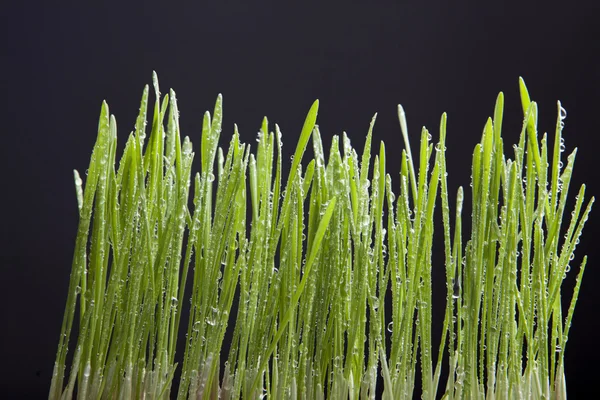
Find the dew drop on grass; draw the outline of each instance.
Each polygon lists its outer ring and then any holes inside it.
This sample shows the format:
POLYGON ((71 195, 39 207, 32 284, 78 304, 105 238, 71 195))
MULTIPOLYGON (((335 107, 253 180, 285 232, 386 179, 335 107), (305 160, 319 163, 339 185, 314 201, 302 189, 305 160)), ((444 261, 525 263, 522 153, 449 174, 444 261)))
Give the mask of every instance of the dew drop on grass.
POLYGON ((561 106, 560 107, 560 119, 562 120, 566 119, 567 115, 566 109, 561 106))
POLYGON ((259 397, 259 399, 266 399, 267 397, 267 390, 264 388, 262 389, 263 391, 259 397))
POLYGON ((453 294, 452 296, 455 300, 459 298, 460 294, 460 285, 458 280, 453 280, 453 294))
POLYGON ((206 322, 210 325, 212 326, 216 325, 218 317, 219 311, 217 308, 213 307, 211 307, 211 311, 209 316, 206 318, 206 322))
POLYGON ((372 304, 374 310, 378 310, 379 304, 379 299, 375 296, 371 296, 372 304))
POLYGON ((387 331, 391 333, 393 332, 393 321, 391 322, 387 325, 387 331))
POLYGON ((182 151, 184 156, 190 156, 192 152, 192 145, 188 136, 187 135, 184 139, 184 141, 182 147, 182 151))
POLYGON ((193 326, 193 331, 198 332, 199 330, 201 325, 201 321, 196 321, 193 326))
POLYGON ((215 179, 215 177, 213 173, 210 173, 208 176, 208 182, 213 182, 215 179))
POLYGON ((556 345, 555 351, 558 353, 562 351, 562 347, 560 345, 556 345))
POLYGON ((90 362, 88 361, 85 366, 84 371, 83 373, 84 377, 88 378, 90 376, 91 368, 90 362))
POLYGON ((82 185, 82 183, 83 183, 77 170, 74 170, 74 176, 75 184, 79 189, 82 185))

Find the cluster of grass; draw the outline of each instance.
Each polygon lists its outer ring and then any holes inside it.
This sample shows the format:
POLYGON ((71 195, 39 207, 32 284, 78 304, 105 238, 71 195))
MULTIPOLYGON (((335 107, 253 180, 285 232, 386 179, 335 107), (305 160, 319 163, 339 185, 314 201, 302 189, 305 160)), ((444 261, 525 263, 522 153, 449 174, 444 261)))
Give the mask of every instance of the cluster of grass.
POLYGON ((161 98, 154 75, 155 103, 150 135, 146 136, 148 86, 144 89, 138 118, 118 164, 115 159, 117 128, 106 103, 102 104, 98 135, 84 185, 76 170, 75 179, 80 218, 66 307, 49 398, 178 398, 243 399, 268 398, 374 398, 380 391, 385 399, 411 398, 419 390, 424 398, 565 398, 564 351, 585 264, 584 257, 565 316, 561 288, 594 198, 584 205, 584 186, 578 192, 570 219, 564 217, 575 152, 562 163, 564 112, 560 104, 552 148, 537 132, 537 106, 520 80, 524 125, 511 159, 505 155, 501 133, 503 109, 502 92, 473 154, 471 231, 461 226, 463 188, 458 188, 455 213, 450 212, 445 155, 446 115, 442 115, 437 144, 423 127, 417 159, 410 150, 404 110, 397 108, 406 146, 402 153, 398 194, 392 193, 392 177, 386 173, 386 154, 383 142, 372 161, 371 141, 374 116, 360 157, 346 135, 333 137, 329 151, 324 150, 316 120, 318 101, 312 105, 300 135, 287 178, 282 175, 282 137, 277 125, 272 133, 264 118, 255 151, 241 141, 236 127, 227 151, 219 147, 223 100, 218 97, 213 115, 205 113, 200 146, 201 170, 193 179, 193 207, 189 207, 193 149, 189 138, 180 139, 177 102, 173 91, 161 98), (446 305, 441 338, 432 340, 432 258, 435 207, 441 205, 443 231, 434 235, 445 248, 446 305), (184 354, 175 354, 179 330, 186 330, 184 354), (189 325, 180 327, 183 303, 190 301, 189 325), (221 354, 230 317, 236 323, 229 327, 229 353, 221 354), (303 156, 311 138, 314 158, 303 165, 303 156), (68 344, 76 346, 67 363, 68 344), (78 330, 76 342, 70 339, 75 326, 78 330), (448 379, 441 384, 442 366, 448 379), (172 379, 179 368, 180 382, 172 379))

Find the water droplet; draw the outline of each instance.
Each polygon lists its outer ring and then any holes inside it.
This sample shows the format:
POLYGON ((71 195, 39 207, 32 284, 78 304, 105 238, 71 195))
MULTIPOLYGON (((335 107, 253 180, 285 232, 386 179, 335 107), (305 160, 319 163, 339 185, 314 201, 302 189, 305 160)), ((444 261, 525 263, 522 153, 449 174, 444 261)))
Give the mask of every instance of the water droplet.
POLYGON ((198 332, 200 329, 201 325, 201 321, 196 321, 193 326, 193 331, 198 332))
POLYGON ((567 115, 566 109, 561 106, 560 107, 560 119, 562 120, 566 119, 567 115))
POLYGON ((81 287, 79 286, 78 285, 75 289, 75 293, 78 294, 82 293, 81 292, 81 287))
POLYGON ((379 299, 375 296, 371 296, 372 304, 374 310, 378 310, 379 304, 379 299))
POLYGON ((184 141, 182 147, 182 151, 185 156, 190 156, 192 152, 192 146, 190 140, 188 136, 187 135, 184 139, 184 141))
POLYGON ((219 311, 217 308, 213 307, 212 306, 210 310, 210 314, 206 319, 206 321, 209 325, 214 326, 217 324, 218 317, 219 311))
POLYGON ((84 373, 83 374, 85 378, 88 378, 90 375, 91 370, 91 366, 88 360, 84 369, 84 373))
POLYGON ((267 391, 264 387, 263 389, 263 393, 259 396, 259 400, 260 398, 261 400, 267 398, 267 391))
POLYGON ((391 333, 393 332, 393 321, 391 322, 387 325, 387 331, 391 333))
POLYGON ((210 173, 208 176, 208 182, 213 182, 215 179, 215 177, 213 173, 210 173))
POLYGON ((369 225, 369 216, 367 215, 365 215, 362 220, 363 229, 366 229, 369 225))
POLYGON ((83 183, 77 170, 74 170, 74 175, 75 183, 77 186, 81 186, 82 184, 83 183))
POLYGON ((460 284, 457 278, 455 281, 453 278, 453 296, 452 294, 453 299, 458 299, 460 295, 460 284))

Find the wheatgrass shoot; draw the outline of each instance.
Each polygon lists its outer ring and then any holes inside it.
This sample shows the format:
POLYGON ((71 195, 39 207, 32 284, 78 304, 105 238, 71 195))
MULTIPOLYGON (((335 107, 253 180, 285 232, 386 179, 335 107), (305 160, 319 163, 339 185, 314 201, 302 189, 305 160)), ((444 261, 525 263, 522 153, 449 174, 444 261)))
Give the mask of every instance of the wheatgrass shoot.
POLYGON ((519 142, 506 154, 501 134, 504 98, 501 92, 473 153, 471 184, 471 232, 461 223, 465 190, 458 188, 455 211, 450 209, 446 159, 446 114, 442 115, 437 144, 423 127, 417 157, 412 154, 404 109, 398 106, 399 125, 406 145, 400 160, 399 193, 394 195, 383 142, 372 161, 373 116, 360 156, 346 135, 334 136, 327 151, 316 123, 318 100, 309 110, 286 178, 283 171, 281 130, 263 121, 255 149, 241 142, 236 126, 227 150, 219 147, 222 124, 222 99, 219 95, 212 116, 205 112, 200 143, 201 171, 193 177, 193 208, 189 207, 194 151, 190 138, 181 136, 175 91, 161 97, 156 73, 153 80, 155 97, 150 134, 146 135, 149 88, 145 86, 136 124, 116 164, 117 125, 106 103, 102 104, 97 138, 85 180, 74 171, 79 222, 68 295, 50 391, 49 399, 210 398, 371 399, 380 394, 384 399, 408 399, 419 393, 425 399, 566 398, 564 352, 587 258, 581 263, 567 313, 563 314, 562 282, 571 269, 575 250, 594 199, 585 201, 585 185, 579 189, 570 218, 564 218, 576 151, 563 160, 564 142, 562 134, 566 112, 560 105, 552 144, 537 132, 537 104, 531 101, 523 80, 519 80, 524 120, 519 142), (445 254, 446 306, 440 341, 432 337, 432 257, 434 240, 442 242, 445 254), (443 232, 434 233, 435 206, 441 206, 443 232), (190 301, 189 326, 180 326, 183 303, 190 301), (185 331, 185 353, 175 354, 179 332, 185 331), (220 364, 225 337, 231 338, 226 363, 220 364), (308 161, 304 155, 311 138, 314 157, 308 161), (68 361, 69 344, 75 347, 68 361), (179 367, 181 379, 173 381, 179 367))

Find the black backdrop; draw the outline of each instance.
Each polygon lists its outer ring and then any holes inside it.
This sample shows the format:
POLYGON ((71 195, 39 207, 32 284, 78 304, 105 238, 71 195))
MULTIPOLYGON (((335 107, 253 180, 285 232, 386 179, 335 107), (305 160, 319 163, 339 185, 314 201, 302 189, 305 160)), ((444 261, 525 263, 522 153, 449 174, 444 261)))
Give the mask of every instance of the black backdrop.
MULTIPOLYGON (((556 116, 556 100, 561 100, 568 113, 565 132, 567 150, 579 147, 573 184, 588 183, 588 194, 600 194, 596 173, 600 79, 600 14, 594 2, 512 1, 480 2, 448 1, 429 2, 397 1, 329 1, 291 5, 286 2, 198 1, 185 5, 174 2, 105 2, 65 4, 37 1, 3 6, 1 73, 2 90, 1 197, 3 217, 1 248, 0 398, 41 398, 47 395, 66 295, 77 222, 72 168, 85 171, 94 141, 101 101, 106 98, 120 125, 120 145, 133 126, 143 85, 151 82, 151 70, 158 72, 163 93, 172 87, 178 92, 182 132, 199 144, 202 112, 213 107, 218 92, 224 94, 224 126, 222 143, 228 143, 234 122, 239 125, 244 142, 252 143, 264 114, 281 126, 287 155, 291 155, 307 109, 316 97, 321 103, 318 122, 327 147, 332 135, 347 131, 354 144, 361 149, 371 115, 379 111, 373 141, 386 140, 389 169, 396 175, 402 146, 395 105, 404 104, 413 142, 424 124, 436 136, 442 111, 448 112, 448 167, 451 192, 469 184, 471 153, 500 90, 505 92, 504 137, 508 146, 516 141, 522 120, 518 90, 518 76, 523 76, 540 108, 540 131, 553 132, 556 116)), ((595 209, 576 254, 590 257, 566 352, 567 383, 571 398, 592 398, 598 390, 596 379, 600 354, 598 311, 600 305, 598 260, 600 256, 594 242, 600 216, 595 209)))

